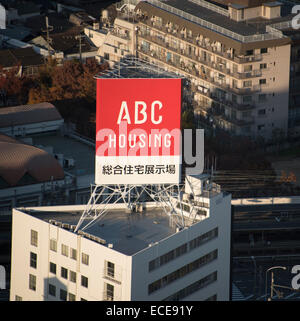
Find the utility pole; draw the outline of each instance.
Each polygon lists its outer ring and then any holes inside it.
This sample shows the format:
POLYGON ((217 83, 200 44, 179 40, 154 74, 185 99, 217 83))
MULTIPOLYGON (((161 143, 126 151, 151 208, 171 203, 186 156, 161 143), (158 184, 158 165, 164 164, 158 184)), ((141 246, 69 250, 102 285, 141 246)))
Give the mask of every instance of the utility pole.
POLYGON ((47 50, 48 48, 48 58, 50 55, 50 42, 49 31, 53 31, 53 26, 51 26, 49 25, 48 16, 45 17, 46 21, 46 29, 42 29, 42 32, 46 32, 47 50))
POLYGON ((82 63, 82 43, 81 39, 84 38, 84 35, 79 35, 74 37, 76 38, 74 39, 79 39, 79 48, 80 60, 82 63))

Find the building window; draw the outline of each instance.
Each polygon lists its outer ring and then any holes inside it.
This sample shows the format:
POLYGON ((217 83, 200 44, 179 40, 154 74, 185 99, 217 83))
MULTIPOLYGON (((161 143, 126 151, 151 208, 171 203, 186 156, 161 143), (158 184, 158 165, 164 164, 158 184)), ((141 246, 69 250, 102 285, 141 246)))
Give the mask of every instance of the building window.
POLYGON ((244 72, 251 72, 252 70, 252 65, 245 65, 244 68, 244 72))
POLYGON ((252 50, 247 50, 245 54, 245 56, 248 56, 253 55, 254 51, 252 50))
POLYGON ((17 295, 15 297, 15 301, 22 301, 22 297, 17 295))
POLYGON ((207 264, 216 259, 218 255, 218 252, 219 251, 215 250, 211 252, 188 264, 175 271, 148 285, 148 294, 150 294, 158 290, 187 275, 195 271, 201 267, 207 264))
POLYGON ((207 286, 217 280, 217 271, 216 271, 188 286, 168 297, 163 300, 164 301, 179 301, 188 296, 207 286))
POLYGON ((107 261, 106 264, 106 275, 110 277, 114 278, 115 274, 115 264, 111 262, 107 261))
POLYGON ((260 63, 260 69, 266 69, 267 68, 267 64, 266 63, 262 63, 261 65, 260 63))
POLYGON ((50 239, 50 250, 55 251, 53 252, 57 252, 57 241, 54 239, 50 239))
POLYGON ((105 297, 104 299, 108 301, 113 301, 114 299, 114 286, 108 283, 105 283, 105 297))
POLYGON ((243 101, 244 105, 246 103, 251 103, 252 101, 252 96, 243 96, 243 101))
POLYGON ((250 80, 246 81, 243 82, 243 87, 251 87, 252 85, 252 81, 250 80))
POLYGON ((267 95, 265 94, 259 94, 258 98, 258 102, 265 102, 267 99, 267 95))
POLYGON ((70 271, 70 281, 76 283, 76 272, 72 271, 70 271))
POLYGON ((38 244, 38 232, 33 230, 31 230, 31 245, 36 246, 37 248, 38 244))
POLYGON ((105 60, 109 60, 109 54, 108 53, 104 53, 104 58, 105 60))
POLYGON ((54 285, 50 284, 49 283, 48 290, 48 294, 55 297, 56 295, 56 287, 54 285))
POLYGON ((85 254, 86 253, 82 253, 82 263, 86 265, 89 265, 89 255, 85 254))
POLYGON ((84 287, 88 288, 88 278, 82 275, 81 278, 81 285, 84 287))
POLYGON ((30 252, 30 267, 35 268, 36 270, 37 266, 37 254, 32 252, 30 252))
POLYGON ((241 9, 241 18, 243 21, 244 17, 244 9, 241 9))
POLYGON ((70 293, 68 294, 69 300, 70 301, 76 301, 76 298, 74 294, 70 293))
POLYGON ((50 272, 54 274, 56 274, 56 264, 55 264, 51 262, 50 263, 50 272))
POLYGON ((214 229, 201 235, 187 243, 186 243, 167 253, 149 262, 149 272, 153 271, 154 270, 176 258, 200 246, 206 242, 218 236, 218 228, 214 229))
POLYGON ((66 291, 62 289, 60 289, 60 300, 65 301, 67 301, 67 291, 66 291))
POLYGON ((258 115, 265 115, 266 114, 266 110, 265 109, 261 109, 259 110, 258 111, 258 115))
POLYGON ((29 289, 34 290, 32 291, 36 291, 36 276, 31 274, 29 274, 29 289))
POLYGON ((266 84, 266 79, 260 79, 259 82, 260 85, 265 84, 266 84))
POLYGON ((70 250, 70 255, 71 259, 77 260, 77 250, 72 248, 70 250))
POLYGON ((260 51, 261 54, 267 53, 268 52, 268 48, 261 48, 260 51))
POLYGON ((262 125, 258 125, 257 128, 258 130, 262 130, 266 127, 265 126, 263 123, 262 125))
POLYGON ((67 245, 62 244, 61 249, 61 254, 67 257, 69 256, 68 251, 69 249, 67 245))
POLYGON ((61 268, 61 277, 65 279, 68 279, 68 270, 66 268, 62 267, 61 268))

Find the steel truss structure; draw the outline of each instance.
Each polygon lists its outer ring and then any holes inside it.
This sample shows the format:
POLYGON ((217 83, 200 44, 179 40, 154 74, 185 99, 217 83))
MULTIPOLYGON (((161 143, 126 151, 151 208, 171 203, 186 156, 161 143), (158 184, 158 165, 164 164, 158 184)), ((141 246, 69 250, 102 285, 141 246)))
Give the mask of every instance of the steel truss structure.
POLYGON ((161 207, 170 218, 170 225, 175 226, 181 229, 186 226, 182 203, 182 195, 181 191, 182 187, 178 184, 166 185, 162 184, 152 185, 129 185, 91 185, 91 196, 81 217, 75 229, 75 233, 80 229, 83 231, 105 216, 111 208, 109 205, 121 203, 125 204, 125 210, 129 213, 142 210, 145 197, 149 196, 152 201, 156 203, 157 207, 161 207), (82 227, 83 224, 86 219, 90 219, 88 223, 82 227))

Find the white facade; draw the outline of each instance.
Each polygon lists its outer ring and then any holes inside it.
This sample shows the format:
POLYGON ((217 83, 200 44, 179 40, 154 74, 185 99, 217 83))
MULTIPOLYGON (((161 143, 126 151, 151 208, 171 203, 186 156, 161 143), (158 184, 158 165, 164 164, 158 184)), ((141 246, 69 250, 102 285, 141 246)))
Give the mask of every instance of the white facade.
MULTIPOLYGON (((208 215, 183 229, 173 229, 162 221, 150 221, 149 227, 143 220, 155 210, 155 203, 146 203, 147 211, 135 221, 132 216, 133 231, 137 231, 137 237, 144 233, 148 235, 146 244, 142 238, 129 240, 124 234, 124 241, 117 243, 128 224, 124 204, 110 205, 110 211, 95 229, 101 230, 98 235, 91 233, 89 237, 74 232, 75 225, 62 225, 48 220, 53 218, 63 223, 76 224, 76 220, 81 216, 75 213, 82 212, 85 206, 61 206, 30 209, 13 209, 11 280, 10 300, 65 300, 64 296, 68 293, 67 300, 108 300, 125 301, 144 300, 148 301, 171 300, 229 300, 230 264, 231 196, 213 191, 206 191, 196 199, 206 211, 208 215), (110 233, 109 225, 115 211, 119 211, 120 219, 123 225, 110 233), (101 224, 111 238, 104 245, 101 224), (50 249, 50 239, 57 241, 57 252, 50 249), (151 242, 150 237, 162 231, 161 239, 151 242), (77 259, 71 258, 71 248, 77 251, 77 259), (50 272, 50 261, 52 268, 56 264, 56 274, 50 272), (37 237, 35 246, 31 244, 32 235, 37 237), (88 265, 83 263, 86 257, 82 258, 82 254, 88 255, 88 265), (61 253, 66 250, 67 245, 68 257, 61 253), (53 291, 55 286, 55 295, 51 295, 48 290, 53 291), (126 244, 131 244, 132 248, 126 248, 126 244), (139 248, 135 247, 139 244, 144 244, 139 248)), ((111 226, 119 223, 116 218, 111 226)))

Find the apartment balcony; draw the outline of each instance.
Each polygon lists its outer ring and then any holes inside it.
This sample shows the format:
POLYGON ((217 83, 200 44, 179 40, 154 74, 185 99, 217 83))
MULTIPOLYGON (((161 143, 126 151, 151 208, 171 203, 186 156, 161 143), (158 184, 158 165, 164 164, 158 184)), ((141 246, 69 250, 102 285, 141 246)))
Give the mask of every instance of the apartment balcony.
POLYGON ((254 86, 247 88, 233 88, 235 87, 230 88, 230 92, 231 91, 240 95, 250 95, 254 93, 262 91, 261 90, 261 86, 259 85, 254 85, 254 86))
POLYGON ((168 34, 176 38, 184 41, 195 46, 195 47, 199 47, 210 52, 220 56, 224 58, 240 64, 261 61, 263 56, 261 54, 242 57, 238 57, 233 55, 229 50, 223 51, 218 50, 218 48, 203 40, 198 39, 194 37, 191 37, 185 34, 180 33, 179 30, 172 28, 164 26, 160 26, 148 19, 149 20, 144 20, 140 22, 143 25, 149 26, 155 29, 159 32, 163 32, 168 34))
POLYGON ((256 55, 254 55, 242 57, 237 57, 235 56, 233 60, 238 63, 240 64, 243 63, 255 62, 262 61, 262 55, 260 54, 256 55))
POLYGON ((122 39, 127 40, 131 40, 131 38, 128 34, 122 33, 115 29, 111 29, 110 32, 110 34, 122 39))
POLYGON ((170 46, 169 42, 156 36, 152 36, 146 33, 139 32, 139 36, 142 38, 158 45, 165 49, 169 50, 175 53, 185 57, 194 62, 196 62, 216 70, 221 72, 232 77, 239 79, 245 79, 250 78, 259 77, 263 74, 260 70, 256 70, 249 72, 245 72, 241 73, 232 71, 223 64, 222 63, 212 62, 206 60, 202 57, 183 49, 170 46))
POLYGON ((230 117, 226 115, 222 114, 224 115, 220 115, 213 117, 219 121, 217 122, 226 122, 234 126, 240 127, 247 126, 248 126, 254 123, 254 118, 253 116, 249 116, 245 118, 241 119, 233 118, 235 117, 230 117))
MULTIPOLYGON (((193 92, 196 92, 209 98, 218 103, 229 107, 237 111, 247 111, 255 109, 255 105, 251 104, 241 104, 231 101, 227 100, 223 97, 220 97, 215 94, 208 89, 202 88, 201 86, 197 86, 193 84, 192 84, 191 88, 193 92)), ((208 109, 212 106, 211 105, 205 104, 204 109, 208 109)))

